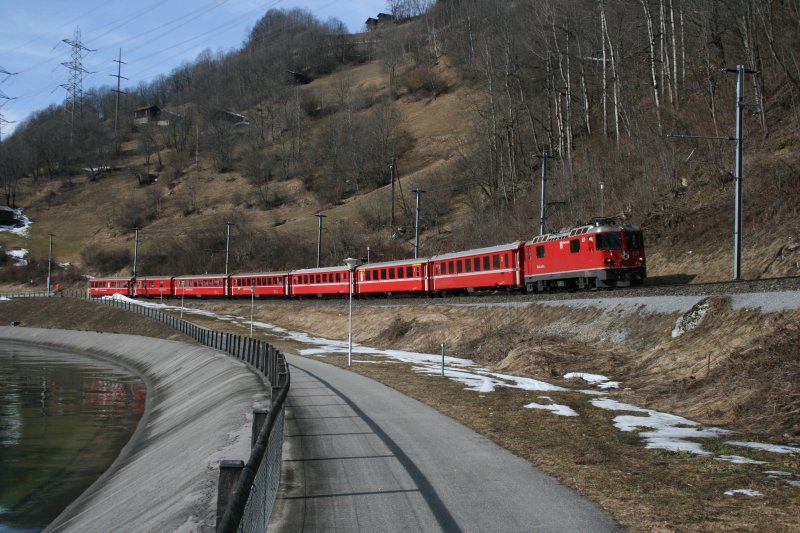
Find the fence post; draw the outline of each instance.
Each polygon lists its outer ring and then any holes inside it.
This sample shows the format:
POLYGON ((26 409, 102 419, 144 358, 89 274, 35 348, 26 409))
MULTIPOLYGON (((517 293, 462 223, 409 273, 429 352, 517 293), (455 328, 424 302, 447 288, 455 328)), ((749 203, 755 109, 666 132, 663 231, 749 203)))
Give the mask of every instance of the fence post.
POLYGON ((227 507, 244 466, 244 462, 240 460, 222 460, 219 467, 218 492, 217 491, 218 498, 216 522, 216 526, 218 527, 227 507))
POLYGON ((251 449, 255 447, 258 437, 262 428, 264 424, 267 420, 270 411, 267 409, 257 409, 253 411, 253 420, 251 440, 251 449))

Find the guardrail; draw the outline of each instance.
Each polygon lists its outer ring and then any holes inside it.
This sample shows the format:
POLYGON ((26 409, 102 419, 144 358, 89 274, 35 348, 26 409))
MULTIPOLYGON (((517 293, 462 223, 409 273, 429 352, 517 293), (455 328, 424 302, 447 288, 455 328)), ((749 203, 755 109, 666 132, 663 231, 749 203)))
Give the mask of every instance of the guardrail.
POLYGON ((43 291, 26 293, 0 295, 10 299, 23 298, 64 296, 79 298, 137 313, 165 324, 193 338, 199 343, 224 352, 245 362, 264 377, 271 387, 271 405, 268 410, 254 411, 251 455, 246 464, 239 460, 221 460, 218 487, 217 532, 252 531, 266 531, 279 486, 284 434, 285 402, 290 386, 290 374, 284 355, 268 343, 260 340, 205 328, 155 308, 144 306, 130 300, 115 300, 111 298, 89 298, 84 291, 66 291, 58 293, 43 291))

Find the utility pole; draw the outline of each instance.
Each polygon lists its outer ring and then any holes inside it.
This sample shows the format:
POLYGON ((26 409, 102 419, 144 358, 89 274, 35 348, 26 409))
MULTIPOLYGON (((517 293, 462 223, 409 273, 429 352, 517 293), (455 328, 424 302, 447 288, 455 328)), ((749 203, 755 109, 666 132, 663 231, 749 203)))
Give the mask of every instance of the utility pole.
POLYGON ((736 120, 734 141, 736 145, 735 152, 735 176, 734 219, 733 280, 738 281, 742 280, 742 193, 743 165, 743 143, 744 109, 748 104, 744 101, 744 77, 746 73, 755 74, 756 70, 745 69, 744 65, 739 65, 734 69, 725 69, 729 72, 737 73, 736 92, 736 120))
POLYGON ((318 268, 320 267, 321 247, 322 229, 323 219, 327 216, 321 213, 314 215, 319 218, 318 229, 318 233, 317 254, 316 267, 318 268))
POLYGON ((418 188, 413 190, 416 195, 416 205, 415 228, 415 253, 414 257, 415 259, 419 257, 419 224, 420 202, 420 195, 426 191, 418 188))
POLYGON ((70 138, 69 136, 70 147, 72 147, 73 139, 76 106, 79 106, 79 114, 82 109, 82 82, 84 74, 92 74, 83 67, 82 62, 83 57, 89 52, 95 51, 84 46, 81 41, 81 35, 80 30, 77 26, 72 39, 61 40, 72 48, 71 57, 71 61, 62 63, 70 72, 69 82, 60 86, 67 91, 67 101, 71 116, 70 121, 70 138))
POLYGON ((121 60, 121 47, 119 50, 119 58, 113 61, 118 62, 118 71, 116 75, 111 74, 111 76, 117 78, 117 87, 115 91, 116 95, 115 106, 115 115, 114 130, 115 138, 118 144, 118 126, 119 104, 120 94, 124 94, 120 89, 120 80, 124 79, 128 80, 128 78, 121 76, 121 65, 126 63, 121 60))
POLYGON ((533 157, 542 159, 541 176, 540 216, 540 235, 546 234, 546 219, 547 191, 547 159, 556 159, 550 156, 545 150, 541 155, 537 155, 533 157))
POLYGON ((391 227, 394 228, 395 224, 395 193, 394 172, 396 160, 392 157, 392 161, 389 166, 390 173, 391 195, 391 227))
POLYGON ((736 92, 735 158, 735 180, 734 219, 733 280, 742 280, 741 273, 742 249, 742 222, 741 213, 742 205, 743 149, 742 145, 743 137, 743 113, 745 105, 744 98, 744 79, 745 69, 743 65, 738 65, 735 71, 737 73, 736 92))
POLYGON ((719 140, 735 141, 735 168, 734 175, 735 179, 733 245, 733 281, 742 281, 742 190, 743 168, 743 140, 744 118, 744 108, 748 106, 761 107, 760 102, 747 103, 744 99, 744 75, 759 73, 755 70, 747 69, 742 65, 738 65, 735 69, 731 68, 721 70, 737 74, 736 91, 736 114, 735 137, 727 137, 691 135, 668 135, 668 137, 683 138, 695 138, 719 140))
POLYGON ((48 234, 49 240, 48 266, 47 285, 47 290, 48 296, 50 296, 51 286, 51 270, 52 258, 53 238, 55 235, 51 233, 48 234))
POLYGON ((231 226, 234 224, 230 222, 226 222, 227 230, 226 246, 225 269, 225 275, 228 276, 229 256, 230 246, 231 226))
POLYGON ((139 233, 141 229, 140 227, 136 227, 135 230, 134 256, 133 267, 133 277, 137 277, 137 269, 138 251, 139 233))

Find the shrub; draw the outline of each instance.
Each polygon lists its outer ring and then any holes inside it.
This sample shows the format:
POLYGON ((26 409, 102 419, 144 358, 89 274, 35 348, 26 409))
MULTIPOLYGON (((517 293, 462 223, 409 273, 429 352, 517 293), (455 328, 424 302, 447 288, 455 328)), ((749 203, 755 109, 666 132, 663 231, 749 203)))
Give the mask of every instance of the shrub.
POLYGON ((108 273, 116 272, 132 264, 131 261, 131 253, 129 249, 112 248, 99 244, 91 244, 82 250, 81 255, 83 261, 86 266, 97 272, 108 273))

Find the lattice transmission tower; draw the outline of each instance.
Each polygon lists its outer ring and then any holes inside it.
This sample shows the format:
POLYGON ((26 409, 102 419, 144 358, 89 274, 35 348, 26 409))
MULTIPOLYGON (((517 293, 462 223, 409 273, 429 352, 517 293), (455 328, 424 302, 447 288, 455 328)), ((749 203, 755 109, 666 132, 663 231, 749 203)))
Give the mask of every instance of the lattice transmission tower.
MULTIPOLYGON (((8 121, 3 115, 0 111, 0 142, 2 142, 2 135, 3 127, 6 125, 15 123, 15 121, 8 121)), ((0 89, 0 110, 8 101, 16 99, 16 97, 11 97, 7 95, 0 89)), ((0 75, 6 75, 0 82, 1 83, 5 81, 10 77, 17 74, 8 71, 2 67, 0 67, 0 75)))
POLYGON ((76 109, 79 114, 82 112, 82 99, 83 95, 82 86, 84 75, 93 73, 85 69, 82 62, 84 57, 95 50, 88 48, 82 44, 80 30, 77 26, 72 39, 64 39, 61 41, 71 47, 71 61, 62 63, 69 71, 69 81, 61 85, 67 92, 67 98, 65 102, 65 110, 68 110, 70 114, 70 136, 69 138, 70 146, 72 148, 76 109))

